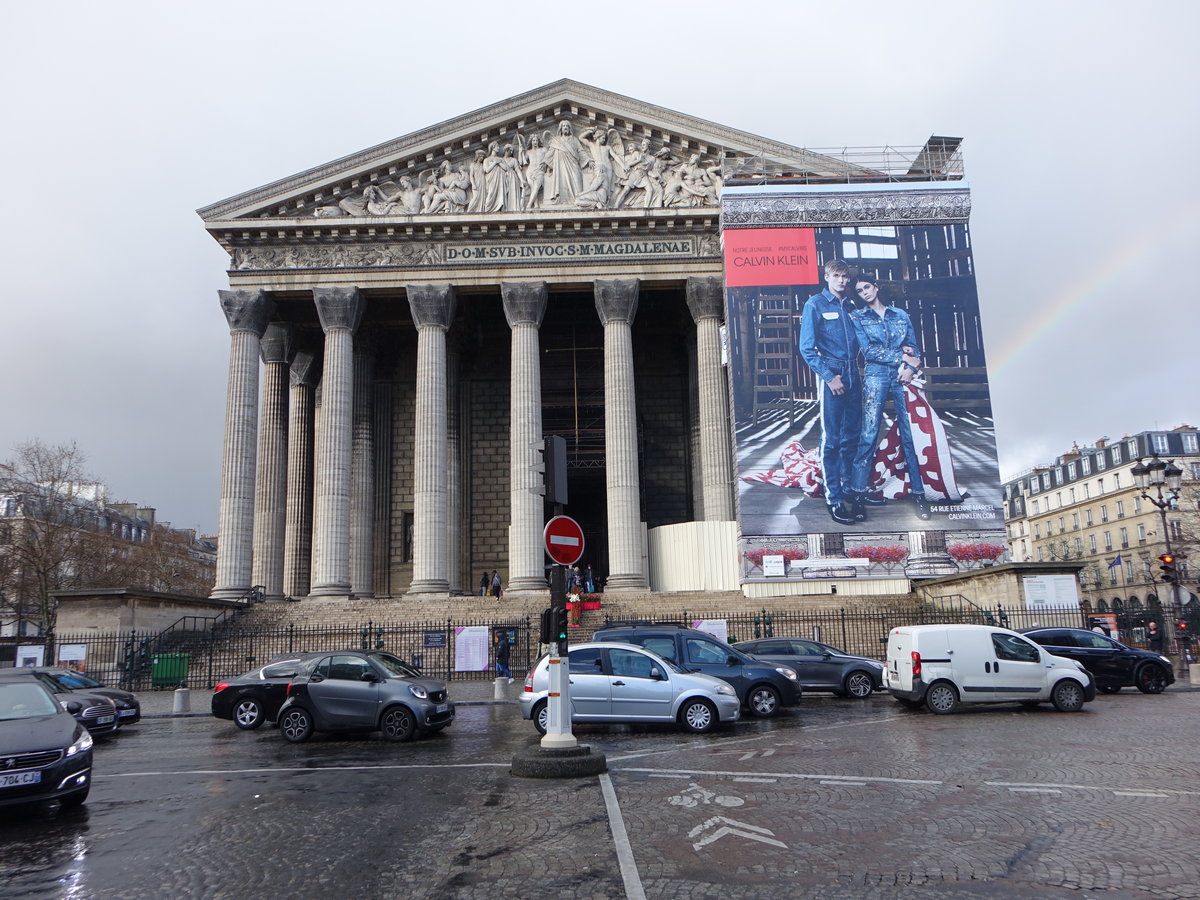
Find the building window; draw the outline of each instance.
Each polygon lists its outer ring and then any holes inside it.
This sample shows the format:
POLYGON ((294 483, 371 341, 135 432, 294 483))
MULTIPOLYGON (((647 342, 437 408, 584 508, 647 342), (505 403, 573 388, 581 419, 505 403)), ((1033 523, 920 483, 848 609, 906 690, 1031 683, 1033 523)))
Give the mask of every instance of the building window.
POLYGON ((1101 521, 1106 523, 1109 519, 1107 505, 1101 505, 1100 509, 1101 515, 1101 521))
MULTIPOLYGON (((1122 461, 1122 452, 1121 445, 1118 444, 1113 446, 1112 451, 1112 457, 1114 465, 1120 464, 1122 461)), ((1129 446, 1131 457, 1136 455, 1136 445, 1131 441, 1129 446)))
POLYGON ((1128 535, 1126 526, 1119 529, 1119 535, 1122 549, 1124 549, 1129 547, 1128 535))
POLYGON ((1134 513, 1136 514, 1141 512, 1141 499, 1139 496, 1135 495, 1133 499, 1133 505, 1134 513))
POLYGON ((1126 583, 1133 581, 1133 563, 1131 559, 1124 560, 1126 583))
POLYGON ((1194 432, 1183 432, 1180 434, 1182 441, 1183 451, 1186 453, 1194 453, 1198 452, 1198 435, 1194 432))
POLYGON ((1124 504, 1123 500, 1118 500, 1116 503, 1117 518, 1120 519, 1125 517, 1125 513, 1124 504))
POLYGON ((1082 541, 1081 537, 1077 536, 1074 539, 1074 546, 1077 556, 1082 556, 1082 541))
POLYGON ((1104 482, 1104 477, 1097 478, 1098 492, 1101 496, 1105 491, 1104 482))
POLYGON ((1142 560, 1143 568, 1143 579, 1149 581, 1153 580, 1151 563, 1147 560, 1142 560))
POLYGON ((1119 490, 1121 486, 1120 473, 1116 472, 1113 477, 1114 479, 1114 490, 1119 490))
POLYGON ((1076 502, 1076 491, 1073 487, 1069 489, 1069 501, 1072 505, 1076 502))
POLYGON ((1023 561, 1028 559, 1028 551, 1027 544, 1026 540, 1021 540, 1021 556, 1023 561))
MULTIPOLYGON (((1192 462, 1190 466, 1192 477, 1193 479, 1200 480, 1200 463, 1192 462)), ((1193 434, 1193 440, 1195 437, 1193 434)))
POLYGON ((1041 530, 1039 524, 1035 524, 1034 529, 1034 536, 1035 540, 1040 540, 1041 536, 1041 530))
POLYGON ((1037 559, 1040 563, 1044 559, 1043 552, 1043 548, 1039 546, 1037 549, 1037 559))
MULTIPOLYGON (((1109 568, 1109 575, 1110 585, 1115 585, 1117 582, 1117 573, 1118 567, 1114 566, 1109 568)), ((1118 601, 1114 601, 1114 605, 1115 603, 1118 601)))
POLYGON ((1139 524, 1137 527, 1137 531, 1139 544, 1143 544, 1146 543, 1146 526, 1143 524, 1139 524))
POLYGON ((1090 499, 1090 486, 1086 481, 1083 485, 1084 497, 1086 499, 1090 499))
POLYGON ((1113 544, 1112 540, 1111 533, 1106 530, 1103 534, 1105 550, 1110 552, 1113 548, 1113 544))
POLYGON ((1181 522, 1178 520, 1170 520, 1168 524, 1171 537, 1176 540, 1181 540, 1183 537, 1183 532, 1181 522))
POLYGON ((1036 515, 1040 512, 1039 501, 1035 499, 1031 503, 1031 510, 1032 514, 1036 515))
POLYGON ((1051 486, 1051 477, 1049 473, 1045 473, 1041 476, 1042 486, 1043 490, 1049 490, 1051 486))
POLYGON ((1058 519, 1058 525, 1060 533, 1065 531, 1065 519, 1061 515, 1058 519))
POLYGON ((1077 512, 1072 514, 1072 530, 1079 530, 1080 524, 1079 514, 1077 512))
POLYGON ((1095 554, 1098 549, 1096 536, 1093 534, 1088 536, 1090 547, 1091 553, 1095 554))
POLYGON ((1152 434, 1152 444, 1154 452, 1158 454, 1165 454, 1169 452, 1168 437, 1166 434, 1156 434, 1152 434))
POLYGON ((1090 527, 1094 524, 1093 519, 1093 512, 1090 508, 1085 511, 1085 515, 1086 525, 1090 527))
POLYGON ((1107 462, 1105 452, 1102 451, 1095 456, 1096 462, 1096 470, 1101 471, 1105 469, 1107 462))
POLYGON ((1091 471, 1091 457, 1083 457, 1080 461, 1080 470, 1083 475, 1089 475, 1091 471))
POLYGON ((1067 467, 1067 478, 1073 480, 1076 476, 1077 467, 1075 462, 1070 462, 1067 467))

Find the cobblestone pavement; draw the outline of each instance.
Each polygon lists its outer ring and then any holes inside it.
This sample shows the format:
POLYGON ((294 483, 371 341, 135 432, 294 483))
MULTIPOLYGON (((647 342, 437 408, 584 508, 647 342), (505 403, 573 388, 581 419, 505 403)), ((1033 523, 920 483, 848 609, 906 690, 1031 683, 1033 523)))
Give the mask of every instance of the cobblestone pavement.
MULTIPOLYGON (((0 883, 5 897, 224 897, 621 898, 895 897, 918 886, 926 898, 1073 897, 1103 891, 1110 897, 1200 898, 1200 728, 1200 692, 1103 696, 1076 715, 998 705, 944 717, 903 710, 884 696, 861 702, 812 697, 795 712, 770 721, 748 720, 703 737, 660 726, 576 729, 580 740, 608 754, 608 775, 564 782, 512 779, 507 770, 512 754, 535 737, 513 706, 489 703, 491 684, 458 691, 459 720, 445 733, 400 746, 372 737, 319 737, 303 745, 288 745, 270 728, 248 733, 206 716, 165 717, 168 694, 146 700, 147 720, 97 747, 97 780, 86 808, 66 815, 51 809, 0 815, 0 883)), ((193 710, 207 706, 207 694, 195 692, 193 710)))

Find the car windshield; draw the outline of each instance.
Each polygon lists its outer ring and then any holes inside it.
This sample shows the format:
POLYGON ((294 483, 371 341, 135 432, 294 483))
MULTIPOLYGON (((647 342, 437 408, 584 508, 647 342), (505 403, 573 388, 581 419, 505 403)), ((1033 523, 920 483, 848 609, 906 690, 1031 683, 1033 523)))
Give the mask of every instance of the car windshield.
POLYGON ((74 672, 56 672, 52 673, 48 673, 59 685, 68 690, 103 687, 102 683, 80 673, 74 672))
POLYGON ((16 720, 57 714, 58 710, 56 703, 41 687, 33 683, 9 683, 0 685, 0 720, 16 720))
POLYGON ((417 678, 421 677, 420 673, 415 669, 403 661, 396 657, 384 654, 375 654, 372 658, 392 676, 410 678, 417 678))

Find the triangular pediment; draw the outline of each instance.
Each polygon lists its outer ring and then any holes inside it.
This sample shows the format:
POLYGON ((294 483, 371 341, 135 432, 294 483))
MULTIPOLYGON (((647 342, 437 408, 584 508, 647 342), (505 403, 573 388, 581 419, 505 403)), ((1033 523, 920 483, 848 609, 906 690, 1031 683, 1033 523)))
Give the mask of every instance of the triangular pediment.
POLYGON ((416 218, 452 216, 529 218, 551 212, 716 208, 726 172, 755 167, 760 161, 785 159, 798 175, 826 179, 870 176, 870 171, 839 158, 791 146, 569 80, 562 80, 200 209, 198 213, 210 225, 240 220, 354 219, 411 221, 416 218))

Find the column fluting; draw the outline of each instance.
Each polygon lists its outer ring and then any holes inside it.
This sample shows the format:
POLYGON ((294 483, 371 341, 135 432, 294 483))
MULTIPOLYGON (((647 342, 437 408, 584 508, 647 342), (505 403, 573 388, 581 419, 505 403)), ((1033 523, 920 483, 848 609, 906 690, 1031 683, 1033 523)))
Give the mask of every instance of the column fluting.
POLYGON ((259 434, 256 506, 253 533, 252 582, 264 589, 264 599, 268 601, 282 600, 283 595, 285 509, 286 505, 288 402, 288 369, 293 353, 292 328, 286 323, 275 322, 268 325, 260 342, 260 351, 263 364, 261 415, 259 434))
POLYGON ((727 521, 734 519, 729 418, 729 400, 725 370, 721 363, 720 328, 724 310, 723 281, 717 276, 688 278, 686 285, 687 302, 696 325, 700 455, 704 518, 711 521, 727 521))
POLYGON ((349 541, 351 591, 355 598, 374 598, 374 484, 373 383, 375 349, 373 344, 360 338, 356 341, 354 356, 354 381, 353 412, 351 513, 349 541))
POLYGON ((313 353, 301 351, 296 353, 290 368, 287 483, 284 546, 284 592, 287 597, 298 598, 308 595, 310 588, 312 528, 314 444, 314 391, 318 366, 313 353))

